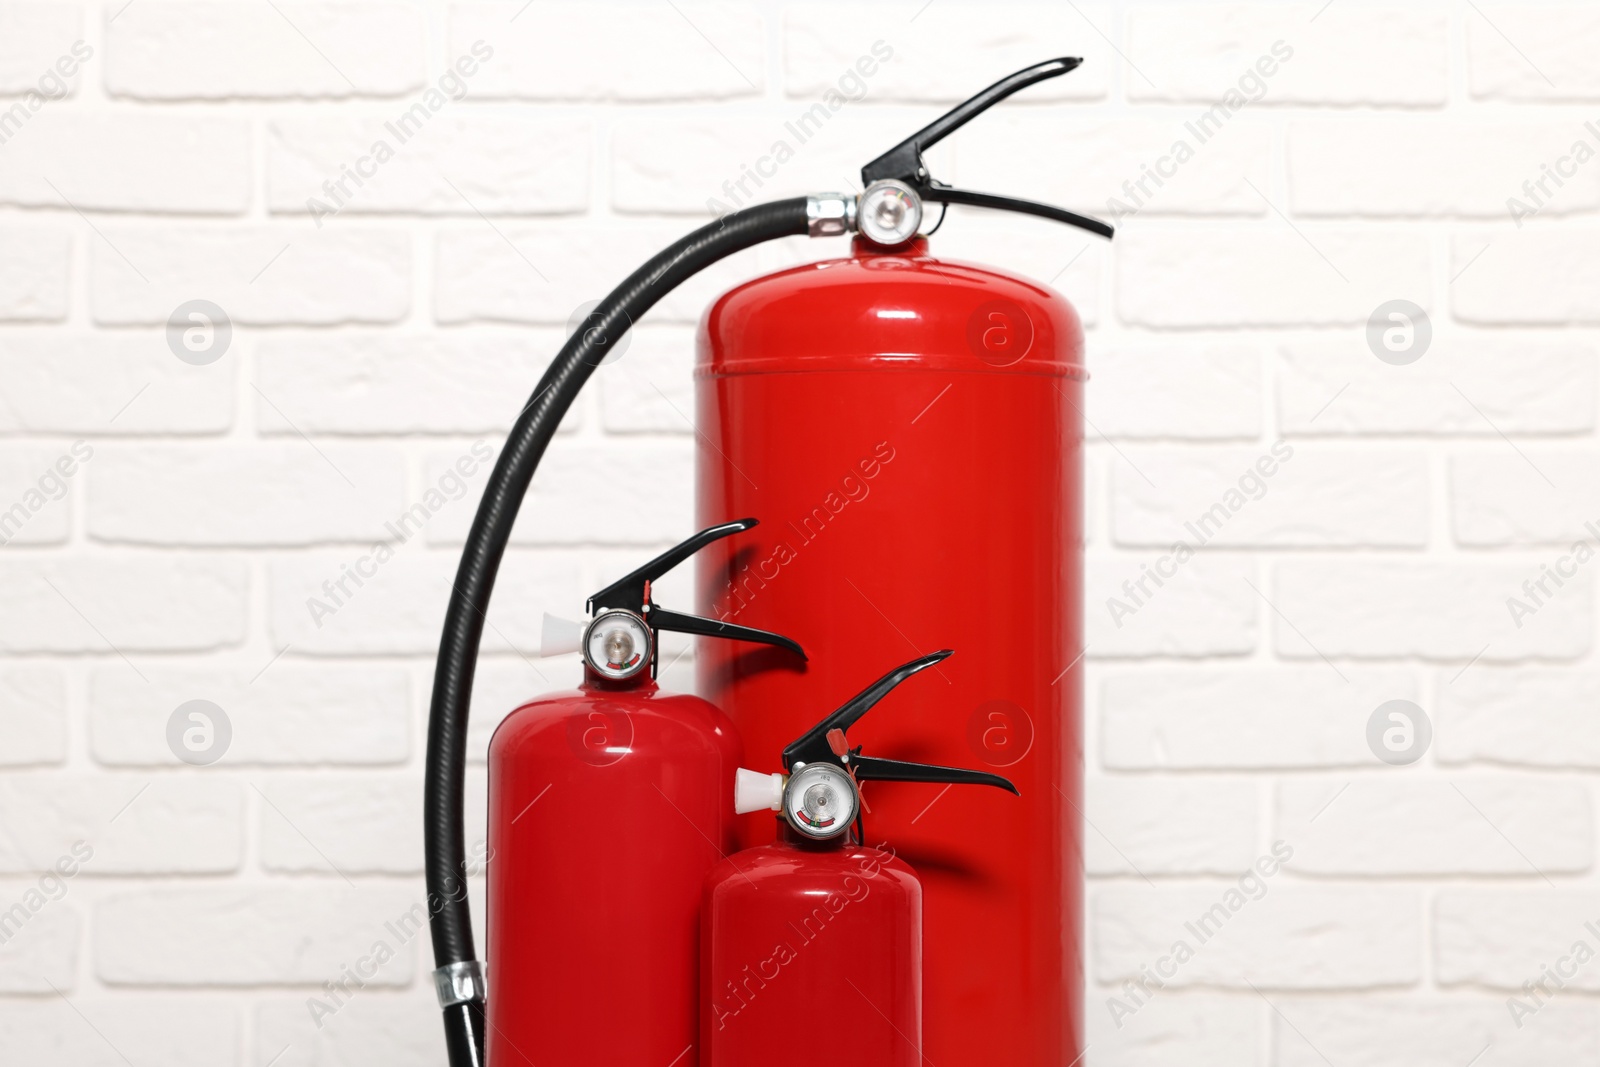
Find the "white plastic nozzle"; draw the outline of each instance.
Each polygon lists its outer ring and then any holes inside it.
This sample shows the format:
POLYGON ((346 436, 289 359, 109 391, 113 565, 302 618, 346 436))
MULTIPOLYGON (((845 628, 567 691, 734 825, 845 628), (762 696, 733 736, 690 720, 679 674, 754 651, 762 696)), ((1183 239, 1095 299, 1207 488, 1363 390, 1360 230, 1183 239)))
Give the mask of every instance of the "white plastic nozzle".
POLYGON ((741 768, 736 771, 735 792, 735 810, 740 814, 766 810, 781 810, 785 776, 779 773, 765 774, 741 768))
POLYGON ((541 657, 548 657, 581 651, 587 623, 560 618, 545 612, 543 619, 540 652, 541 657))

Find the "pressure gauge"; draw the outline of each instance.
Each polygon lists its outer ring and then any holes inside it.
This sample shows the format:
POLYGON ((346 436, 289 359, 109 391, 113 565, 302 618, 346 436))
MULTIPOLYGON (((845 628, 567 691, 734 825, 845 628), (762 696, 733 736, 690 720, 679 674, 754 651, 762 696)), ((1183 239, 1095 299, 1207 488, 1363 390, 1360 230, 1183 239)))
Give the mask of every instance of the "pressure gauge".
POLYGON ((585 659, 589 666, 604 677, 613 680, 622 680, 632 677, 648 667, 652 653, 652 639, 649 627, 639 616, 625 610, 607 610, 600 613, 588 626, 583 648, 585 659))
POLYGON ((817 840, 828 840, 844 834, 855 819, 858 801, 855 782, 849 773, 831 764, 819 762, 807 765, 789 776, 783 799, 783 813, 787 821, 801 834, 817 840))
POLYGON ((877 244, 892 248, 909 242, 916 234, 921 223, 923 211, 921 200, 909 186, 892 178, 872 183, 861 196, 857 213, 857 222, 861 233, 877 244))

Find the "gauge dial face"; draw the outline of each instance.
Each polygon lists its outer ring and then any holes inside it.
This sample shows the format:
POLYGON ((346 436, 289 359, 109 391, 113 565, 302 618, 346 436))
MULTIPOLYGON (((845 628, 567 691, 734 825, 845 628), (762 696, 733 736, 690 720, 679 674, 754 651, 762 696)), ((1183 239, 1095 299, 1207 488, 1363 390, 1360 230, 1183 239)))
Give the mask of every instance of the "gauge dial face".
POLYGON ((858 224, 862 233, 874 242, 891 247, 905 243, 915 236, 922 219, 922 203, 906 184, 891 179, 874 183, 862 195, 858 209, 858 224))
POLYGON ((847 772, 828 763, 816 763, 807 766, 791 775, 786 785, 783 801, 783 811, 788 822, 799 832, 814 839, 825 840, 840 836, 848 830, 856 815, 858 801, 855 783, 847 772))
POLYGON ((619 610, 601 612, 589 625, 584 642, 584 656, 590 667, 607 678, 619 680, 631 677, 648 667, 651 655, 651 633, 643 620, 630 612, 619 610))

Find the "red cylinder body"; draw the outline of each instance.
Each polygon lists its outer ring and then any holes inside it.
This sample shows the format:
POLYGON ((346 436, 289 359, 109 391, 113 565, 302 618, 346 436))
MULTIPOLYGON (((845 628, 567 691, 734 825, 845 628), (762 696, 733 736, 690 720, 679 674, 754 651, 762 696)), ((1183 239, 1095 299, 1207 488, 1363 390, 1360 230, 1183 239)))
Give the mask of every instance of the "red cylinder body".
MULTIPOLYGON (((886 841, 921 873, 925 897, 925 1054, 931 1063, 1063 1067, 1081 1053, 1081 853, 1076 816, 1081 784, 1081 323, 1069 303, 1043 286, 995 271, 933 259, 922 242, 888 255, 858 241, 851 257, 787 270, 742 285, 719 298, 701 323, 697 372, 698 514, 702 524, 730 515, 757 515, 763 523, 735 545, 721 542, 701 554, 700 613, 781 631, 803 643, 811 659, 803 670, 726 643, 700 642, 699 690, 732 718, 758 771, 776 771, 783 746, 893 663, 947 646, 957 653, 916 686, 891 693, 849 736, 877 756, 994 770, 1018 784, 1021 799, 997 790, 877 782, 865 789, 869 841, 886 841)), ((746 816, 739 829, 745 845, 770 840, 772 819, 746 816)))
POLYGON ((489 752, 488 975, 487 1061, 497 1067, 593 1067, 597 1064, 692 1065, 697 1037, 699 906, 706 873, 731 849, 733 821, 730 799, 741 747, 725 715, 697 696, 662 693, 652 680, 604 683, 592 675, 578 691, 552 694, 523 705, 501 722, 489 752))
POLYGON ((824 846, 786 840, 740 852, 715 867, 704 882, 700 1067, 815 1067, 921 1067, 922 891, 910 868, 886 852, 855 846, 824 846))

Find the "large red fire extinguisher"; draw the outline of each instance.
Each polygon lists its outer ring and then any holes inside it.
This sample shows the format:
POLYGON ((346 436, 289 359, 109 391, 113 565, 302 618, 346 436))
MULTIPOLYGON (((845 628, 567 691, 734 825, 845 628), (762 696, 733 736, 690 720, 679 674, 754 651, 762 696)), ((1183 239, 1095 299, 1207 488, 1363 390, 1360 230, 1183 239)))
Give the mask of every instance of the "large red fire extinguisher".
POLYGON ((797 1004, 816 1014, 824 1028, 828 1062, 835 1067, 922 1067, 922 889, 915 873, 889 849, 864 844, 864 782, 990 785, 1017 792, 1009 780, 991 773, 872 757, 848 745, 845 732, 901 682, 951 655, 948 650, 915 659, 886 674, 783 748, 784 773, 765 774, 741 769, 734 801, 739 812, 777 811, 777 842, 745 850, 719 863, 706 878, 702 923, 701 1067, 799 1067, 817 1062, 816 1048, 811 1043, 776 1040, 793 1025, 797 1004))
MULTIPOLYGON (((761 514, 768 521, 751 539, 704 556, 698 606, 705 614, 758 626, 778 625, 806 645, 813 666, 803 673, 751 669, 724 650, 709 649, 697 661, 700 692, 728 712, 756 760, 769 760, 804 724, 804 711, 868 670, 883 647, 961 648, 919 704, 886 709, 863 730, 871 750, 897 750, 943 764, 979 760, 1015 779, 1025 799, 1017 804, 986 791, 898 790, 875 805, 875 828, 925 875, 927 1054, 932 1063, 1064 1067, 1082 1052, 1080 792, 1083 336, 1078 314, 1062 297, 1038 283, 997 270, 938 259, 918 232, 921 199, 942 196, 963 204, 973 197, 930 186, 920 152, 987 104, 981 95, 865 168, 860 230, 849 257, 799 267, 742 284, 719 299, 702 320, 697 371, 698 514, 761 514)), ((745 845, 771 839, 772 820, 748 819, 740 832, 745 845)))
POLYGON ((591 1067, 598 1064, 671 1064, 696 1042, 699 895, 704 876, 731 845, 732 817, 726 802, 743 749, 722 712, 695 696, 662 692, 653 679, 663 630, 781 646, 795 663, 804 658, 798 645, 779 635, 664 610, 652 601, 651 584, 705 545, 757 525, 750 519, 709 527, 589 598, 590 619, 569 647, 546 647, 545 652, 582 651, 586 678, 577 691, 546 695, 514 710, 495 731, 489 752, 488 985, 497 995, 489 1002, 487 1051, 496 1067, 591 1067))
MULTIPOLYGON (((929 174, 921 152, 1020 88, 1072 71, 1081 61, 1058 58, 1003 78, 863 168, 862 194, 817 194, 739 209, 683 237, 639 268, 603 300, 552 361, 498 456, 462 553, 441 636, 429 718, 425 814, 426 870, 437 986, 451 1067, 482 1067, 488 998, 496 1061, 558 1063, 535 1049, 585 1050, 570 1062, 603 1062, 609 1034, 656 1026, 657 1006, 625 973, 671 924, 652 926, 620 963, 555 915, 526 915, 540 892, 584 908, 650 875, 623 857, 658 830, 626 794, 595 790, 574 831, 528 850, 516 835, 526 785, 506 792, 490 866, 493 987, 487 993, 471 927, 462 810, 472 681, 495 577, 528 486, 561 421, 590 375, 633 323, 683 281, 730 254, 779 237, 858 235, 849 256, 755 280, 722 297, 705 317, 700 334, 698 513, 709 523, 729 514, 764 514, 769 522, 735 549, 719 541, 699 574, 701 612, 731 626, 763 626, 799 636, 813 656, 807 671, 703 643, 697 658, 701 694, 724 708, 760 762, 808 725, 797 718, 866 673, 885 644, 963 648, 962 660, 933 665, 942 682, 918 710, 890 706, 865 728, 870 746, 948 765, 982 760, 1020 784, 1022 800, 913 783, 873 797, 875 828, 922 871, 926 1058, 935 1063, 1062 1067, 1081 1052, 1076 807, 1079 792, 1082 328, 1072 307, 1046 287, 999 271, 935 259, 922 229, 925 203, 1018 211, 1111 236, 1110 226, 1056 207, 945 186, 929 174), (581 1015, 591 1033, 539 1043, 567 1025, 538 1002, 564 993, 549 975, 611 1000, 609 1015, 581 1015), (530 1018, 516 1052, 501 1026, 530 1018)), ((597 669, 584 701, 616 700, 619 694, 597 669)), ((742 843, 760 846, 772 837, 771 825, 747 821, 742 843)), ((662 622, 642 586, 629 611, 662 622)), ((597 769, 567 750, 576 783, 597 769)), ((642 690, 631 694, 660 711, 668 699, 642 690)), ((701 707, 700 725, 721 722, 701 707)))

